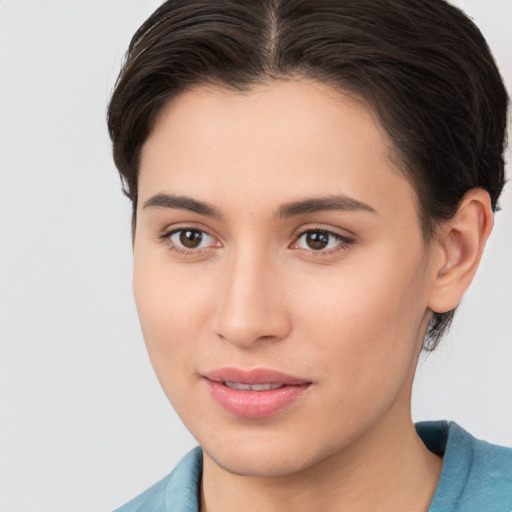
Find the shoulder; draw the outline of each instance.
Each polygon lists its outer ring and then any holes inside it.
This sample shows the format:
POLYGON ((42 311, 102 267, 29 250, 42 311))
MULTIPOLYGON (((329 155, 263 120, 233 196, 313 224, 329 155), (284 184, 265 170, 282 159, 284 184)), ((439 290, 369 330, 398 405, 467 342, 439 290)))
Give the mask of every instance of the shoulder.
POLYGON ((171 473, 138 496, 113 512, 197 512, 198 508, 198 496, 202 467, 202 452, 200 448, 196 447, 184 457, 171 473))
POLYGON ((495 445, 470 436, 471 440, 473 458, 471 462, 471 469, 464 496, 465 500, 472 503, 474 508, 479 503, 479 510, 490 509, 497 511, 512 511, 512 448, 495 445))
POLYGON ((123 506, 115 510, 114 512, 141 512, 145 511, 150 512, 163 512, 166 510, 165 503, 165 490, 169 479, 172 474, 171 473, 138 496, 123 506))
POLYGON ((443 467, 437 490, 429 512, 443 511, 480 512, 485 511, 512 512, 512 448, 495 445, 474 437, 454 422, 423 422, 416 426, 418 433, 429 449, 443 456, 443 467))

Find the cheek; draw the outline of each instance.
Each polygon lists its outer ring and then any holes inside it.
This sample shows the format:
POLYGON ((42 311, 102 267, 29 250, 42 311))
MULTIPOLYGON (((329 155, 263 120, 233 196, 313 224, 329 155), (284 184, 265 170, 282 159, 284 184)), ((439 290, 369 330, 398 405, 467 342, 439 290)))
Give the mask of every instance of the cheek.
POLYGON ((197 384, 197 359, 201 353, 200 342, 204 335, 202 331, 207 316, 204 305, 204 297, 206 290, 196 285, 201 279, 181 280, 178 271, 169 276, 168 265, 155 265, 154 259, 150 264, 140 265, 141 261, 135 263, 133 284, 134 294, 143 334, 149 356, 155 372, 162 388, 178 415, 184 420, 194 416, 194 402, 191 398, 191 391, 195 389, 197 384))
POLYGON ((395 257, 381 257, 337 275, 333 272, 328 279, 302 287, 310 293, 294 294, 301 299, 299 306, 302 314, 298 316, 304 339, 315 340, 315 352, 319 364, 325 365, 325 374, 349 389, 361 385, 361 393, 372 388, 377 393, 380 386, 389 388, 392 379, 398 386, 409 371, 417 351, 421 336, 421 325, 426 311, 424 269, 419 254, 408 262, 403 262, 398 273, 395 257))
POLYGON ((204 336, 205 320, 209 315, 207 307, 212 301, 208 299, 210 292, 207 281, 190 274, 189 268, 184 272, 170 266, 168 262, 136 255, 134 263, 133 290, 141 327, 148 352, 156 373, 166 391, 179 383, 179 376, 192 366, 199 350, 200 341, 204 336))

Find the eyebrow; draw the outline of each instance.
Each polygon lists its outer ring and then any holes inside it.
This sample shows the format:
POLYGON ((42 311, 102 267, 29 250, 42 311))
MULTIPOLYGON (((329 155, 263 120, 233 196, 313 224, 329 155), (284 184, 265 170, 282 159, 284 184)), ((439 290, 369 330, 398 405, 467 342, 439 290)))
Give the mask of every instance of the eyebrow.
POLYGON ((144 203, 143 208, 156 208, 181 209, 191 211, 201 215, 221 219, 222 217, 220 211, 211 204, 185 196, 163 193, 158 193, 150 198, 144 203))
POLYGON ((341 211, 346 212, 361 211, 365 211, 378 214, 376 210, 368 204, 344 195, 330 195, 325 197, 309 198, 285 204, 280 207, 275 215, 278 218, 286 218, 303 214, 324 211, 341 211))
MULTIPOLYGON (((274 218, 287 218, 303 214, 324 211, 341 211, 346 212, 361 211, 365 211, 378 214, 376 210, 368 204, 344 195, 331 195, 323 197, 308 198, 284 204, 280 206, 274 215, 274 218)), ((165 193, 158 193, 150 198, 144 203, 143 208, 153 208, 184 209, 202 215, 219 219, 223 218, 221 212, 214 206, 208 203, 194 199, 190 197, 165 193)))

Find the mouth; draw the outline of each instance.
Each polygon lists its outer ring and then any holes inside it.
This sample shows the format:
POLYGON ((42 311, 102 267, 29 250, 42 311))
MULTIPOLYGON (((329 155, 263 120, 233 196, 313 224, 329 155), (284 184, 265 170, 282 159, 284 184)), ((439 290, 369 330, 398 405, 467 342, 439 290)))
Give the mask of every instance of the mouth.
POLYGON ((265 369, 244 370, 236 368, 223 368, 203 374, 210 395, 217 404, 232 415, 243 418, 257 419, 269 417, 288 408, 300 398, 313 383, 310 381, 273 370, 265 369))
POLYGON ((257 384, 248 384, 236 382, 222 381, 223 384, 231 389, 242 391, 267 391, 280 388, 284 386, 284 384, 273 383, 257 384))

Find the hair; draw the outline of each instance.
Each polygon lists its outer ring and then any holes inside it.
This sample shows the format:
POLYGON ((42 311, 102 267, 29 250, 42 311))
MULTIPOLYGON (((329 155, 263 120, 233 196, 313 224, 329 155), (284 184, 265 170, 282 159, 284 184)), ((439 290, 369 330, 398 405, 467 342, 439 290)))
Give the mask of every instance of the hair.
MULTIPOLYGON (((139 159, 142 148, 164 106, 179 93, 196 86, 211 84, 238 91, 249 91, 253 86, 273 80, 308 78, 327 84, 362 101, 375 112, 394 147, 394 160, 416 191, 421 229, 427 242, 434 236, 436 225, 453 216, 467 191, 478 186, 488 191, 494 211, 504 183, 504 149, 506 132, 508 96, 493 58, 481 32, 463 12, 443 0, 169 0, 156 10, 142 25, 133 36, 108 107, 108 126, 113 145, 114 160, 121 176, 124 192, 133 202, 132 230, 135 230, 139 159)), ((432 314, 424 343, 424 350, 433 350, 451 323, 454 311, 432 314)))

